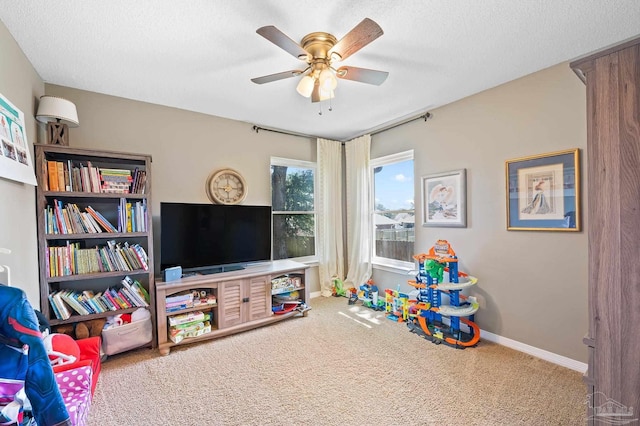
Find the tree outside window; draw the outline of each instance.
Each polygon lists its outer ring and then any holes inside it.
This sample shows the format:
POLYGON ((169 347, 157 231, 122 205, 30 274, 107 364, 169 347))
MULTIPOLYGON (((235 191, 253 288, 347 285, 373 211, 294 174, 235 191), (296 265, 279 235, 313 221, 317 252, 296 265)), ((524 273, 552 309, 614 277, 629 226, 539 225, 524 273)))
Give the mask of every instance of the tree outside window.
POLYGON ((271 175, 273 222, 273 259, 302 258, 314 257, 316 253, 315 242, 316 227, 314 198, 315 180, 315 165, 311 163, 292 160, 272 158, 271 175))

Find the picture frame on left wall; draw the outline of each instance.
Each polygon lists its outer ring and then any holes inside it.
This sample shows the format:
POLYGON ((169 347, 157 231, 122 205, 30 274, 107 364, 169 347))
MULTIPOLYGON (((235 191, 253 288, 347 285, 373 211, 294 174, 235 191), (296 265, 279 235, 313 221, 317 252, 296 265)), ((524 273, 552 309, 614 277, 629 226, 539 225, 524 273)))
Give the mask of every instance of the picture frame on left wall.
POLYGON ((427 175, 422 177, 422 197, 423 203, 422 208, 423 212, 422 217, 422 227, 467 227, 466 212, 466 169, 461 169, 448 172, 438 173, 427 175))
POLYGON ((13 105, 7 98, 0 94, 0 177, 32 185, 37 185, 28 142, 24 125, 25 121, 23 112, 13 105))

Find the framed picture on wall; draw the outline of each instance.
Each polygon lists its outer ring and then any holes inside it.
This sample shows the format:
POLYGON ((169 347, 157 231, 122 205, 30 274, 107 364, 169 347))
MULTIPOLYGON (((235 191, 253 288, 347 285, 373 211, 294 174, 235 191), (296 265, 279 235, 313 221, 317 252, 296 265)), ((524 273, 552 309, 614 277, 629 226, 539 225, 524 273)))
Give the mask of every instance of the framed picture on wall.
POLYGON ((579 149, 568 150, 531 156, 506 161, 507 225, 507 230, 546 231, 581 231, 580 214, 580 176, 579 149))
POLYGON ((25 118, 23 112, 13 105, 7 98, 0 94, 0 177, 33 185, 36 185, 35 173, 32 165, 30 151, 26 135, 25 124, 25 118))
POLYGON ((423 221, 422 225, 426 227, 466 227, 466 169, 462 169, 448 172, 432 174, 422 177, 423 221))

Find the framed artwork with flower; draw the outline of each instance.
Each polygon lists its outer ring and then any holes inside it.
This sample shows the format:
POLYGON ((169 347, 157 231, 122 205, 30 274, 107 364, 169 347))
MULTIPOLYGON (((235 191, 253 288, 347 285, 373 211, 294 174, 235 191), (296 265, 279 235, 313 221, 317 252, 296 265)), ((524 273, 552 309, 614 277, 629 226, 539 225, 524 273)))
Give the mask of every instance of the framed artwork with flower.
POLYGON ((507 230, 544 231, 581 231, 580 210, 580 177, 579 148, 564 151, 535 155, 506 161, 505 169, 506 177, 507 205, 507 230))

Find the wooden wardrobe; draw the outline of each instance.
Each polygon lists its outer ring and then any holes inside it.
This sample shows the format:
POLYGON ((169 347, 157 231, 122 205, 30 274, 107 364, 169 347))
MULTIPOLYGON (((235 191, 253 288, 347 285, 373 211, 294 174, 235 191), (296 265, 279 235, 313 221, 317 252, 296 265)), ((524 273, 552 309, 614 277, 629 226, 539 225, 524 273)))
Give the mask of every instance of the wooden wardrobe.
POLYGON ((640 37, 573 61, 570 66, 586 84, 587 100, 587 129, 588 211, 589 271, 588 293, 589 301, 589 328, 584 341, 589 350, 588 369, 585 378, 590 399, 587 404, 589 424, 603 424, 607 413, 614 412, 613 417, 630 420, 640 418, 640 37))

